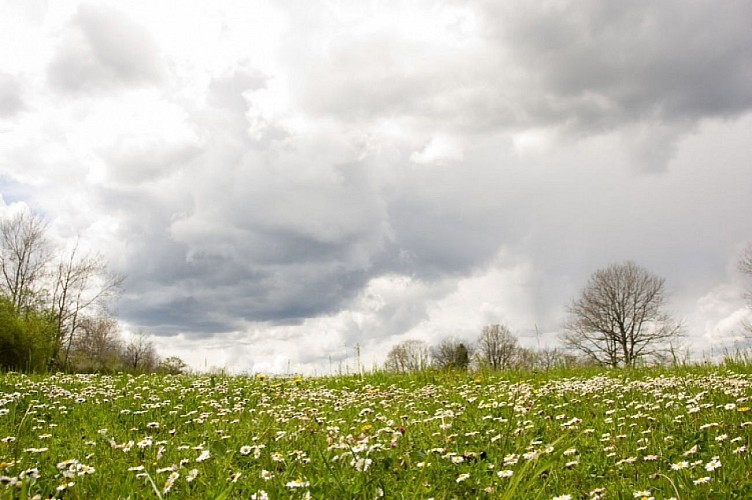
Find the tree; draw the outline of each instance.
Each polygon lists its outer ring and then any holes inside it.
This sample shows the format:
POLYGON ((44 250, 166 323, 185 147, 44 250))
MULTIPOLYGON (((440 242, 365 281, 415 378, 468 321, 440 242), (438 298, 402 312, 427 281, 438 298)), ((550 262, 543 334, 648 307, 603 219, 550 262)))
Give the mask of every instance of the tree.
POLYGON ((162 360, 159 364, 159 371, 166 374, 177 375, 186 373, 188 369, 188 365, 178 356, 170 356, 162 360))
POLYGON ((81 334, 77 337, 73 347, 74 367, 79 370, 103 372, 116 370, 120 368, 120 355, 122 348, 118 324, 116 320, 108 315, 99 317, 82 319, 80 326, 81 334))
POLYGON ((20 370, 32 372, 43 372, 47 370, 53 343, 54 322, 50 316, 31 309, 22 313, 18 312, 10 298, 6 297, 0 297, 0 370, 20 370))
POLYGON ((107 303, 119 290, 124 278, 109 272, 103 258, 97 255, 78 256, 78 242, 76 242, 67 257, 61 259, 57 267, 51 300, 51 306, 57 321, 57 341, 54 355, 57 360, 62 349, 62 365, 67 365, 71 348, 84 313, 90 312, 100 316, 106 313, 107 303))
POLYGON ((569 318, 564 326, 563 343, 570 348, 581 352, 588 358, 600 364, 615 367, 619 366, 634 367, 638 360, 646 358, 661 360, 668 354, 672 340, 681 335, 681 323, 671 318, 664 310, 665 301, 664 280, 632 262, 628 261, 620 264, 613 264, 594 273, 579 297, 568 308, 569 318))
POLYGON ((159 361, 157 354, 152 342, 148 338, 148 334, 141 329, 137 334, 128 341, 125 346, 122 353, 123 361, 125 368, 130 371, 140 373, 146 373, 155 371, 158 367, 159 361))
MULTIPOLYGON (((752 278, 752 243, 750 243, 743 252, 741 257, 738 263, 738 267, 741 272, 751 278, 752 278)), ((745 294, 748 306, 752 310, 752 285, 747 290, 745 294)), ((744 328, 752 335, 752 323, 745 321, 743 324, 744 328)))
POLYGON ((37 299, 45 275, 46 267, 50 259, 50 247, 45 234, 46 230, 46 224, 40 216, 33 214, 28 211, 21 211, 0 221, 0 270, 2 274, 0 281, 0 290, 9 297, 14 308, 18 312, 32 307, 37 299))
POLYGON ((385 369, 389 371, 400 372, 413 372, 422 370, 428 367, 430 361, 428 345, 423 341, 417 340, 407 340, 393 346, 387 355, 385 363, 385 369))
POLYGON ((495 370, 511 368, 515 359, 517 348, 517 339, 506 326, 498 324, 490 325, 484 327, 477 341, 477 348, 480 361, 485 365, 495 370))
POLYGON ((454 338, 444 338, 439 344, 431 348, 431 354, 435 366, 441 369, 451 369, 466 370, 469 366, 473 348, 454 338))

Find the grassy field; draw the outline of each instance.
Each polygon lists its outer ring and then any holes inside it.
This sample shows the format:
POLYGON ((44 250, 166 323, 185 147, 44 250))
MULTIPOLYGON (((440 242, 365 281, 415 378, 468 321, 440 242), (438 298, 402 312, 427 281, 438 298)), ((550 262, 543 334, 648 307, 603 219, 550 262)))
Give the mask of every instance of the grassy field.
POLYGON ((527 373, 424 373, 400 376, 381 373, 359 376, 271 379, 262 377, 42 375, 0 374, 0 495, 4 498, 314 498, 319 499, 380 498, 611 498, 752 498, 749 449, 752 432, 752 370, 746 365, 670 370, 527 373))

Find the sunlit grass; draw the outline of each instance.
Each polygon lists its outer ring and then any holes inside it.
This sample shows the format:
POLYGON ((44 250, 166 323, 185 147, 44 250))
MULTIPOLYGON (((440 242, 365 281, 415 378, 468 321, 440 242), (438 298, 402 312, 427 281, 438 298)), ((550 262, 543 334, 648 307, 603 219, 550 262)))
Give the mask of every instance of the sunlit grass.
POLYGON ((0 492, 3 498, 59 497, 78 498, 449 498, 667 498, 752 498, 748 449, 750 445, 752 376, 748 364, 740 361, 726 366, 624 371, 561 371, 541 373, 453 373, 428 371, 406 376, 380 372, 359 376, 292 378, 204 376, 57 375, 42 377, 10 373, 0 376, 0 492))

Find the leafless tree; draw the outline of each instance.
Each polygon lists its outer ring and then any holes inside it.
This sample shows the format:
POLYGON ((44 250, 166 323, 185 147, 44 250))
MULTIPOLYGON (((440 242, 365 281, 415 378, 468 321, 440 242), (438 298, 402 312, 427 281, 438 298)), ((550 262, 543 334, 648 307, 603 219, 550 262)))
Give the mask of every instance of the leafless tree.
POLYGON ((454 338, 443 338, 439 344, 431 347, 431 354, 434 366, 441 369, 454 369, 465 370, 469 367, 470 361, 473 356, 473 348, 468 344, 454 338))
POLYGON ((399 372, 410 372, 419 371, 428 367, 430 361, 428 345, 424 341, 416 340, 407 340, 393 346, 387 356, 385 363, 385 369, 390 371, 399 372))
POLYGON ((73 347, 73 355, 75 368, 80 370, 109 371, 118 369, 120 364, 121 340, 117 321, 113 318, 108 316, 93 318, 86 318, 81 321, 80 326, 81 334, 77 337, 73 347))
POLYGON ((578 364, 578 360, 576 356, 558 347, 551 348, 549 347, 537 350, 538 364, 539 368, 543 370, 550 370, 559 367, 570 367, 578 364))
POLYGON ((611 265, 594 273, 579 297, 568 308, 569 316, 562 339, 563 343, 570 348, 579 351, 592 360, 604 365, 615 367, 619 366, 634 367, 638 360, 646 358, 660 359, 671 346, 671 342, 681 335, 682 325, 665 312, 664 280, 632 262, 628 261, 624 263, 611 265))
MULTIPOLYGON (((741 272, 750 278, 752 278, 752 243, 750 243, 743 252, 738 263, 738 267, 741 272)), ((747 300, 748 307, 752 310, 752 284, 746 291, 745 296, 747 300)), ((744 321, 743 326, 750 336, 752 334, 752 322, 744 321)))
POLYGON ((46 224, 41 217, 28 211, 21 211, 0 221, 0 268, 2 275, 0 282, 0 290, 8 296, 17 312, 32 306, 37 299, 45 273, 46 267, 50 259, 50 246, 46 236, 46 224))
POLYGON ((477 350, 481 363, 495 370, 512 368, 517 349, 517 339, 505 325, 495 324, 484 327, 477 341, 477 350))
POLYGON ((67 364, 70 350, 84 313, 100 315, 106 312, 108 303, 119 291, 124 277, 110 273, 102 256, 89 254, 80 256, 78 250, 78 242, 76 242, 67 257, 62 258, 58 264, 52 289, 51 305, 57 324, 57 342, 54 358, 62 357, 63 366, 67 364))
POLYGON ((141 330, 126 343, 122 353, 123 361, 126 369, 135 372, 153 372, 159 367, 159 358, 153 344, 149 339, 147 333, 141 330))

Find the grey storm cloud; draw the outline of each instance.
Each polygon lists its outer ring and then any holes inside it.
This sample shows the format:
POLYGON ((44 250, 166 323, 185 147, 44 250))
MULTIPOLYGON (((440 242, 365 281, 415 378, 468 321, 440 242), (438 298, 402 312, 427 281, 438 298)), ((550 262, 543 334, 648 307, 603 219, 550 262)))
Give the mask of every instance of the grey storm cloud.
POLYGON ((53 85, 62 91, 77 93, 121 88, 126 85, 153 83, 160 80, 163 72, 156 44, 148 31, 130 19, 120 11, 110 7, 91 4, 85 4, 80 7, 63 34, 63 38, 48 68, 48 78, 53 85))
POLYGON ((711 2, 538 2, 507 2, 468 2, 479 10, 483 44, 456 47, 383 37, 344 38, 324 54, 308 54, 320 62, 312 66, 301 86, 309 110, 354 121, 393 117, 423 120, 429 126, 471 133, 483 130, 523 130, 531 127, 556 129, 577 137, 623 130, 628 145, 638 150, 634 158, 638 170, 664 171, 675 150, 675 142, 706 118, 734 118, 752 109, 752 37, 747 21, 752 14, 750 2, 718 4, 711 2), (643 125, 662 128, 656 139, 643 125))

